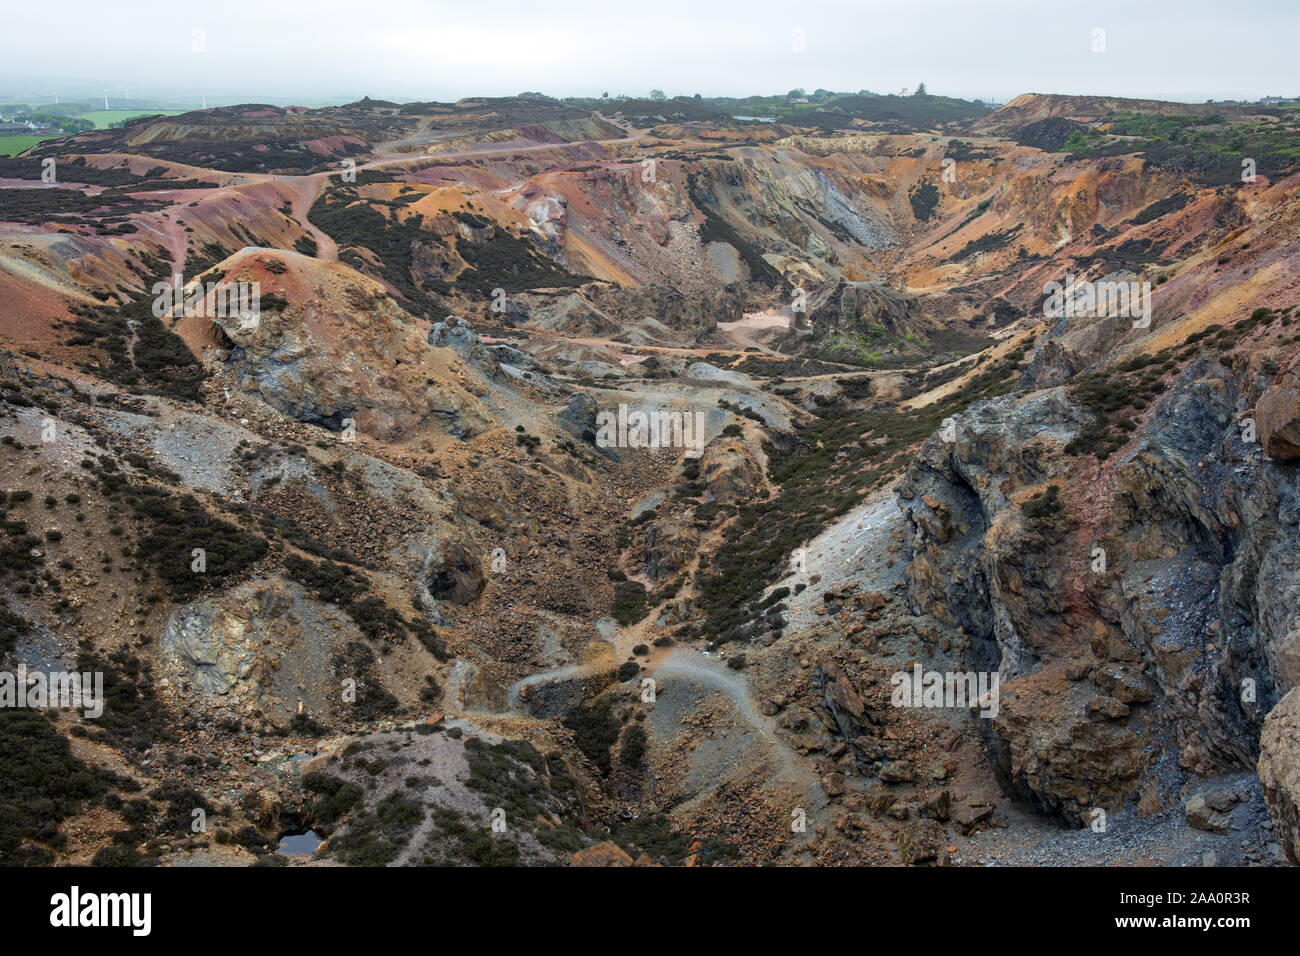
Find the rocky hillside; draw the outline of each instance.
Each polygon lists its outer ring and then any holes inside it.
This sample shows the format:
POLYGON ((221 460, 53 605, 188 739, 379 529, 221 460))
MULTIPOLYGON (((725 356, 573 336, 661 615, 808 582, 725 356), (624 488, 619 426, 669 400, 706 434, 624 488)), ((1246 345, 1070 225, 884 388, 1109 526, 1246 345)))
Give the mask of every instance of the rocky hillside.
POLYGON ((1300 175, 1282 141, 1296 129, 1295 113, 1214 115, 1178 104, 1031 95, 990 114, 958 101, 847 97, 758 128, 706 103, 565 101, 525 97, 304 110, 251 106, 153 118, 46 144, 0 164, 0 646, 4 671, 100 673, 104 708, 0 708, 0 755, 17 771, 0 791, 0 862, 35 864, 537 865, 1297 863, 1300 447, 1300 175), (1129 311, 1074 309, 1076 284, 1139 290, 1129 311), (978 692, 956 702, 921 700, 921 677, 969 673, 978 692), (234 288, 257 291, 254 313, 226 308, 234 288), (1052 308, 1051 283, 1070 284, 1070 310, 1052 308), (1257 175, 1242 181, 1239 149, 1252 149, 1257 175))

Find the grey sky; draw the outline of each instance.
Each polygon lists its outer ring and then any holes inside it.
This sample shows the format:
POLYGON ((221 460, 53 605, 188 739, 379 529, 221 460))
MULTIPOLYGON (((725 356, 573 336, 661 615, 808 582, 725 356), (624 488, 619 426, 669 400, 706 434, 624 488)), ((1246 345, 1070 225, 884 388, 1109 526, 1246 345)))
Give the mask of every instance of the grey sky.
POLYGON ((930 92, 1002 100, 1022 92, 1086 93, 1193 100, 1299 94, 1300 4, 1293 0, 1090 0, 897 0, 782 0, 566 0, 531 2, 516 0, 222 0, 206 3, 170 0, 62 0, 8 4, 3 16, 6 50, 0 69, 0 93, 61 91, 65 96, 110 88, 114 95, 231 98, 308 103, 359 97, 453 100, 469 94, 509 94, 531 89, 556 95, 643 94, 654 86, 673 94, 738 95, 781 92, 794 87, 891 92, 925 81, 930 92), (1095 29, 1105 30, 1105 52, 1092 52, 1095 29), (194 52, 195 30, 203 30, 206 52, 194 52), (795 52, 795 30, 802 30, 807 49, 795 52))

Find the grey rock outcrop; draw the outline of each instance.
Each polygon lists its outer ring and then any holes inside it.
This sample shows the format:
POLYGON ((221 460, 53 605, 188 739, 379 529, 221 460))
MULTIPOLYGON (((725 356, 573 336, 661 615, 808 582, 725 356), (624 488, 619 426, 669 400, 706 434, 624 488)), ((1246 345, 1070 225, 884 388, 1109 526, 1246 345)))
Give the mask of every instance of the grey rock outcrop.
POLYGON ((598 407, 593 397, 584 391, 574 394, 557 417, 556 424, 570 435, 590 444, 596 440, 598 407))
POLYGON ((699 541, 699 533, 692 527, 670 516, 650 521, 645 528, 645 542, 643 559, 647 572, 657 586, 676 576, 686 568, 695 554, 699 541))
POLYGON ((298 584, 274 577, 249 581, 221 595, 179 607, 171 615, 163 632, 162 647, 174 658, 205 701, 215 704, 250 704, 264 710, 273 722, 284 725, 296 715, 301 700, 304 713, 319 717, 329 713, 338 694, 330 663, 337 650, 361 634, 349 617, 331 605, 310 598, 298 584))
POLYGON ((427 335, 428 344, 435 347, 449 349, 466 362, 480 369, 490 365, 491 356, 482 344, 480 337, 464 319, 450 315, 446 320, 433 323, 427 335))
POLYGON ((486 586, 486 580, 480 555, 469 543, 458 538, 442 537, 427 549, 421 562, 420 579, 431 599, 435 601, 449 601, 456 604, 467 605, 477 601, 486 586))
POLYGON ((981 730, 1005 790, 1074 823, 1086 823, 1090 809, 1129 798, 1157 760, 1176 770, 1156 778, 1172 791, 1181 774, 1212 775, 1254 765, 1264 714, 1300 680, 1300 493, 1293 470, 1261 459, 1257 446, 1243 444, 1236 419, 1245 403, 1241 383, 1228 368, 1207 357, 1184 372, 1102 479, 1091 460, 1066 451, 1067 444, 1093 418, 1061 389, 1015 394, 977 405, 955 420, 948 437, 931 437, 900 484, 899 495, 907 518, 908 598, 914 609, 960 627, 971 636, 970 666, 1002 670, 1002 711, 981 730))
POLYGON ((263 309, 259 321, 251 326, 232 316, 215 319, 229 344, 224 359, 244 390, 296 420, 339 431, 351 420, 358 431, 383 441, 403 441, 417 436, 424 428, 442 429, 461 439, 481 433, 493 420, 479 396, 487 389, 452 353, 427 347, 412 320, 377 284, 333 273, 334 263, 319 264, 326 271, 325 286, 315 300, 295 302, 280 310, 263 309))

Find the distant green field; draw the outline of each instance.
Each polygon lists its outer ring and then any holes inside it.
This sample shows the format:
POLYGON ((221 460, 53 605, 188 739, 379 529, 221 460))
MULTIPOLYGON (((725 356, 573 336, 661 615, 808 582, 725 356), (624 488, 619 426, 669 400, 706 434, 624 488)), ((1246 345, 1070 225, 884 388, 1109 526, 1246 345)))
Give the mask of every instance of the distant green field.
POLYGON ((177 109, 147 109, 145 110, 100 110, 77 114, 75 118, 93 122, 97 128, 105 128, 114 123, 120 123, 136 117, 161 114, 166 115, 178 115, 188 111, 177 109))
POLYGON ((32 146, 45 140, 58 137, 26 135, 0 136, 0 156, 10 156, 15 155, 32 146))

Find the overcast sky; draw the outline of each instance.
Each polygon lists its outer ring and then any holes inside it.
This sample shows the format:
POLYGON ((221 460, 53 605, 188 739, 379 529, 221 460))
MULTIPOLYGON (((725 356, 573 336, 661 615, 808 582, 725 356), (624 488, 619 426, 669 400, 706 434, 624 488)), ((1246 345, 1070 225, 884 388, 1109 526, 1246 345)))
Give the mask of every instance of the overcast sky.
POLYGON ((890 0, 458 0, 222 0, 200 3, 189 0, 49 0, 7 4, 0 18, 6 43, 0 70, 0 94, 59 92, 65 97, 110 89, 114 95, 221 98, 310 104, 369 96, 397 100, 452 100, 472 94, 510 94, 528 90, 558 95, 638 94, 658 87, 670 94, 740 95, 783 92, 794 87, 893 92, 925 82, 929 92, 1004 101, 1021 92, 1091 93, 1194 101, 1300 94, 1300 0, 890 0), (1104 52, 1093 52, 1101 30, 1104 52))

